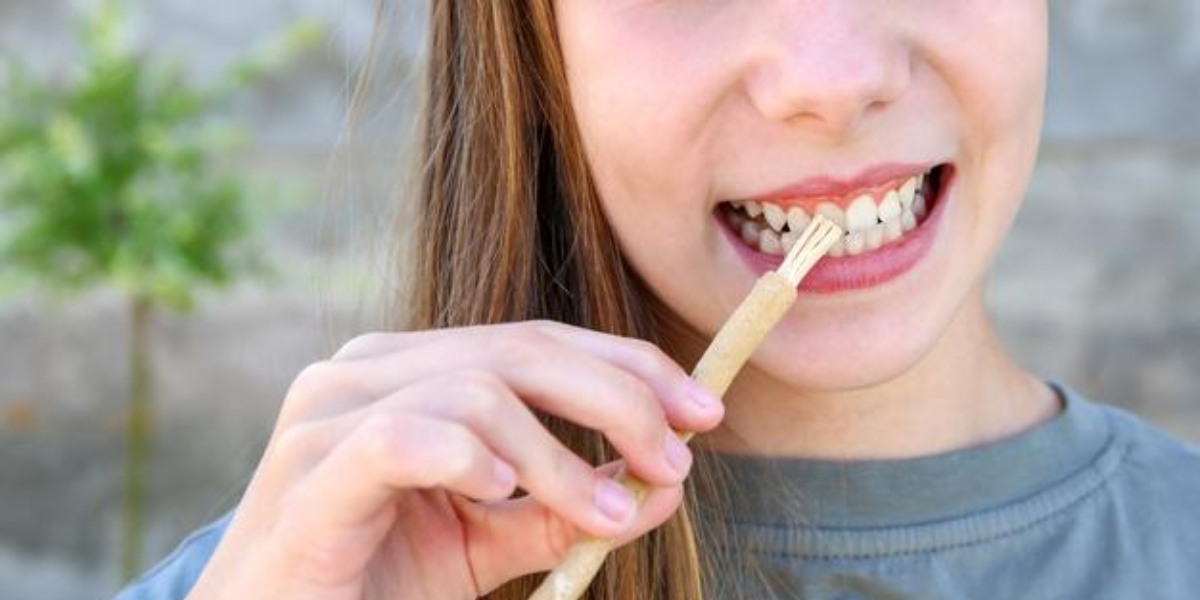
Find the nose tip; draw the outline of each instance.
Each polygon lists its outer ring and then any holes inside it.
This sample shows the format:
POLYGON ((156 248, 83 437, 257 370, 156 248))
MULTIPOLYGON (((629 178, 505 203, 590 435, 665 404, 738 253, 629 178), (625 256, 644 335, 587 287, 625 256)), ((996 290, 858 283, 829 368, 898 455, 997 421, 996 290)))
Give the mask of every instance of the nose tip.
POLYGON ((752 103, 765 117, 831 136, 845 135, 855 130, 870 113, 884 109, 902 95, 911 77, 910 55, 903 45, 880 38, 852 34, 835 39, 814 39, 787 44, 760 62, 749 74, 746 84, 752 103))

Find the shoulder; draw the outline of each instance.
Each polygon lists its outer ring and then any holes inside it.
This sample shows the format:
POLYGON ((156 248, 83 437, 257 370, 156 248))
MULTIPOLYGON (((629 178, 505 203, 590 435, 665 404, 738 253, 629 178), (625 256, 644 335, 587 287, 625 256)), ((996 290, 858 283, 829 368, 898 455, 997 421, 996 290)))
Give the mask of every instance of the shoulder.
POLYGON ((1117 407, 1083 400, 1090 410, 1098 412, 1108 423, 1111 433, 1111 443, 1117 445, 1122 456, 1119 466, 1107 482, 1108 494, 1130 511, 1145 512, 1135 518, 1155 521, 1164 526, 1188 529, 1188 539, 1200 546, 1200 445, 1179 439, 1136 415, 1117 407))
POLYGON ((120 592, 115 600, 171 600, 182 599, 188 594, 211 557, 225 532, 233 515, 232 511, 219 519, 189 535, 172 553, 143 575, 131 583, 120 592))
POLYGON ((1179 491, 1200 494, 1200 445, 1179 439, 1135 415, 1117 407, 1096 405, 1105 415, 1111 425, 1115 440, 1126 445, 1125 470, 1125 476, 1147 481, 1152 480, 1168 484, 1179 491))

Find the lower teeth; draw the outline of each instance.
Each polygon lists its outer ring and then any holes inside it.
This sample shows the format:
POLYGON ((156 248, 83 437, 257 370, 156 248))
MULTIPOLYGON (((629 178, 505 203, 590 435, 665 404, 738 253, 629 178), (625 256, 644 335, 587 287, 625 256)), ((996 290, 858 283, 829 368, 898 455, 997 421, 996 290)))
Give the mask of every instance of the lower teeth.
MULTIPOLYGON (((927 213, 925 194, 933 191, 927 187, 917 192, 911 207, 904 210, 890 221, 878 223, 873 227, 863 230, 849 232, 829 250, 829 257, 853 256, 872 251, 901 239, 906 233, 916 228, 927 213)), ((753 217, 740 210, 727 205, 724 211, 725 217, 739 234, 745 244, 765 254, 780 256, 786 255, 799 238, 800 233, 787 230, 780 232, 772 228, 761 213, 753 217)))

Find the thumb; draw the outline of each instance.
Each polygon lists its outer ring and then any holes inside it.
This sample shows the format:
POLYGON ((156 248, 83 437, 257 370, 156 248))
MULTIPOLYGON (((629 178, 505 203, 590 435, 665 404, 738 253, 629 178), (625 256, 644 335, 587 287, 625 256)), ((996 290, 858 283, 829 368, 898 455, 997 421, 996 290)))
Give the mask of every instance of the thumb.
MULTIPOLYGON (((463 497, 454 497, 455 506, 464 524, 464 534, 467 556, 480 596, 511 580, 526 574, 550 570, 559 563, 573 544, 583 538, 584 532, 531 497, 497 502, 473 502, 463 497)), ((643 535, 661 524, 675 512, 682 501, 683 490, 681 485, 653 489, 648 492, 633 521, 623 534, 613 540, 618 547, 643 535)), ((611 463, 601 468, 601 472, 614 472, 619 463, 611 463)))

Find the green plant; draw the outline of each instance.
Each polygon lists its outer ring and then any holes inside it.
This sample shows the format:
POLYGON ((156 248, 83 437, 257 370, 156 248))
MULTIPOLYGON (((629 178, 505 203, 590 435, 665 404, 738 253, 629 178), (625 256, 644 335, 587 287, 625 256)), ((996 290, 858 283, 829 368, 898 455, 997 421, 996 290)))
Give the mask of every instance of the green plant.
POLYGON ((256 266, 244 243, 251 229, 242 181, 219 170, 211 116, 222 103, 320 37, 312 25, 299 25, 274 44, 236 66, 209 89, 198 89, 188 81, 181 66, 135 51, 122 37, 126 8, 115 0, 107 0, 79 26, 83 56, 78 75, 67 81, 38 80, 19 64, 9 61, 0 92, 0 235, 0 259, 10 283, 33 284, 67 294, 99 285, 116 285, 128 299, 130 387, 123 508, 122 577, 127 579, 139 570, 146 490, 145 474, 152 434, 150 328, 154 313, 161 308, 179 310, 192 307, 197 289, 205 285, 224 285, 256 266))

